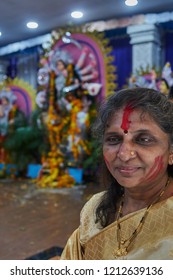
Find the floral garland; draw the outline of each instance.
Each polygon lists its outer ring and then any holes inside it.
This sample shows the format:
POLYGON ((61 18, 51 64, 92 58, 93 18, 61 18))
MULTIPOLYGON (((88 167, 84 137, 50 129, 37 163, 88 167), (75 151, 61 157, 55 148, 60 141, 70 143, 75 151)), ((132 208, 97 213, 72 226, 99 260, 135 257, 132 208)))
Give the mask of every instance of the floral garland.
POLYGON ((47 156, 43 155, 42 160, 42 168, 37 179, 37 183, 39 187, 43 187, 44 188, 48 186, 52 188, 67 187, 72 187, 75 182, 74 178, 69 175, 66 169, 64 169, 64 156, 58 147, 61 140, 62 135, 61 133, 64 127, 68 121, 68 119, 63 119, 59 117, 55 110, 54 105, 54 72, 51 72, 50 77, 50 90, 49 105, 47 125, 48 133, 48 137, 50 145, 50 150, 47 156))

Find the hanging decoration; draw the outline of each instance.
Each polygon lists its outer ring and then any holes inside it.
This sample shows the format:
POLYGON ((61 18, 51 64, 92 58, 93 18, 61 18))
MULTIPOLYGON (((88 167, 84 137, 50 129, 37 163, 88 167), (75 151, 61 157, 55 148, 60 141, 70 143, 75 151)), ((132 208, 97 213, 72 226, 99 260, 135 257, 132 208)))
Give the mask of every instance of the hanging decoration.
POLYGON ((47 43, 40 61, 40 66, 38 72, 38 81, 37 106, 44 108, 42 112, 46 110, 46 101, 47 103, 47 109, 46 124, 48 131, 48 137, 50 145, 50 150, 48 154, 43 156, 42 169, 37 180, 39 187, 52 187, 73 186, 75 181, 69 174, 69 168, 82 168, 86 158, 92 156, 91 143, 90 126, 96 114, 96 104, 116 88, 116 78, 114 66, 111 64, 114 58, 109 55, 111 49, 108 45, 108 40, 104 38, 103 34, 92 34, 77 32, 72 32, 72 30, 66 30, 57 32, 53 30, 51 43, 47 43))

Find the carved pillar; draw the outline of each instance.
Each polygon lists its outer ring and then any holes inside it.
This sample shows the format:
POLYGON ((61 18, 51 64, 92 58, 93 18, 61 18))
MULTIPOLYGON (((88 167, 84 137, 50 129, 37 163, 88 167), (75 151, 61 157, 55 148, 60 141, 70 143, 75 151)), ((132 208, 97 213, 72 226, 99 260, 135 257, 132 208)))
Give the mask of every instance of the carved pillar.
POLYGON ((144 24, 140 25, 136 25, 130 26, 127 29, 127 33, 129 34, 131 39, 130 42, 132 45, 132 60, 133 70, 132 68, 133 73, 141 67, 143 67, 143 69, 149 68, 150 70, 153 66, 157 69, 161 66, 162 62, 162 58, 161 39, 161 33, 159 29, 156 25, 152 24, 144 24))

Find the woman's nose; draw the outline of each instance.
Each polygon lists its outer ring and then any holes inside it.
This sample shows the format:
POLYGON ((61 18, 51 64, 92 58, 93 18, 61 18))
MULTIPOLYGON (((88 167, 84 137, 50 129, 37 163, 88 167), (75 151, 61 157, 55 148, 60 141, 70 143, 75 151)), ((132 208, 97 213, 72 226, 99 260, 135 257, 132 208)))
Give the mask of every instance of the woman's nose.
POLYGON ((124 162, 134 158, 136 157, 136 151, 134 149, 133 145, 125 144, 127 143, 122 143, 120 147, 119 148, 117 155, 117 156, 120 160, 124 161, 124 162))

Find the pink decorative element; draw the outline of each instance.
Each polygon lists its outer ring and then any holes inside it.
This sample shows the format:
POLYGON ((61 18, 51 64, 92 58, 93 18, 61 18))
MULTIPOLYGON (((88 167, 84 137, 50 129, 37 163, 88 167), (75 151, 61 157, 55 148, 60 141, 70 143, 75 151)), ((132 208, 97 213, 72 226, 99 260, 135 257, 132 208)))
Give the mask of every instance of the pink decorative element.
POLYGON ((89 52, 89 48, 85 46, 84 46, 82 50, 83 53, 87 54, 89 52))
POLYGON ((93 68, 91 64, 88 64, 86 67, 80 70, 80 74, 83 75, 84 75, 90 72, 91 70, 92 72, 92 68, 93 68))
POLYGON ((85 82, 97 79, 98 75, 98 71, 97 73, 96 71, 88 75, 83 75, 81 79, 83 79, 81 80, 85 82))
POLYGON ((92 62, 90 63, 92 67, 95 67, 96 65, 96 60, 92 60, 94 61, 90 61, 92 62))
POLYGON ((31 112, 32 110, 32 102, 31 97, 30 97, 28 92, 24 89, 18 86, 10 85, 12 86, 9 86, 12 91, 17 98, 16 103, 19 109, 24 112, 27 117, 31 112))
POLYGON ((102 86, 101 84, 97 83, 84 83, 83 86, 83 88, 88 90, 89 94, 92 96, 96 96, 99 92, 102 86))

